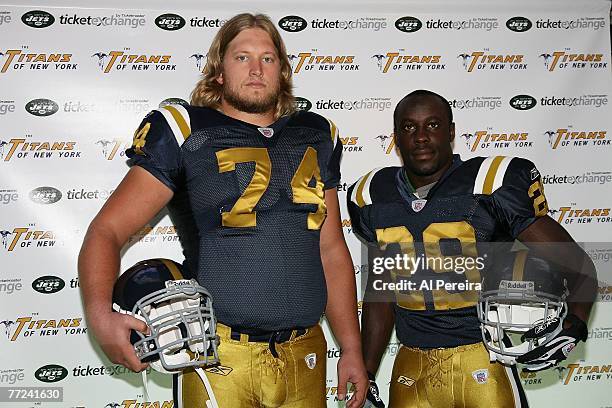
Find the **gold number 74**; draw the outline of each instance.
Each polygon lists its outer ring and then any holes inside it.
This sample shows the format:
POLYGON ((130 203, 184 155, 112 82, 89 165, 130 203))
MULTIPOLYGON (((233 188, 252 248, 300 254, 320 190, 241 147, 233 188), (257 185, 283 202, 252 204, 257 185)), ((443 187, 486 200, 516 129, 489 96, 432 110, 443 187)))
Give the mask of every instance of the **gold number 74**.
MULTIPOLYGON (((216 153, 218 165, 220 173, 234 171, 237 163, 255 162, 254 174, 249 184, 230 210, 222 213, 222 225, 228 227, 255 227, 257 213, 254 209, 268 187, 272 170, 272 164, 266 148, 239 147, 222 150, 216 153)), ((317 211, 308 215, 307 226, 310 230, 320 229, 326 217, 326 208, 324 198, 323 182, 321 180, 316 150, 310 146, 306 149, 300 164, 291 181, 293 202, 297 204, 317 204, 317 211), (315 185, 311 188, 310 183, 314 177, 315 185)))

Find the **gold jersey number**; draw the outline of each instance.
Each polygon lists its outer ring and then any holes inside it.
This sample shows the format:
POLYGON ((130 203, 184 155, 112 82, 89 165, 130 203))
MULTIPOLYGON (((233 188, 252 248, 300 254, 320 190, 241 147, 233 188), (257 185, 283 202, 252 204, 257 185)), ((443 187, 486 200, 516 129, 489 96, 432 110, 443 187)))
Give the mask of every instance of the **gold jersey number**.
MULTIPOLYGON (((447 258, 456 257, 477 258, 476 237, 474 228, 466 221, 459 222, 431 223, 423 232, 423 237, 425 252, 425 259, 437 261, 426 264, 437 274, 456 273, 453 269, 446 268, 442 265, 448 265, 447 258), (443 256, 440 246, 441 239, 456 239, 461 243, 462 255, 443 256)), ((413 236, 405 226, 376 229, 377 240, 380 247, 384 249, 386 245, 394 243, 399 244, 402 254, 416 260, 416 253, 413 236)), ((478 299, 478 294, 474 289, 455 293, 450 293, 443 289, 432 290, 431 291, 435 310, 443 310, 456 309, 474 306, 478 299)), ((430 290, 413 290, 409 291, 396 291, 397 304, 401 307, 411 310, 426 310, 424 293, 430 290)), ((393 269, 390 274, 394 281, 407 280, 418 277, 413 275, 414 271, 408 271, 401 269, 393 269)), ((480 272, 477 267, 465 268, 465 278, 469 283, 477 284, 481 281, 480 272)), ((421 284, 415 279, 418 289, 421 284)))
MULTIPOLYGON (((234 171, 237 163, 255 162, 255 172, 249 184, 230 210, 222 213, 222 225, 228 227, 256 227, 257 212, 253 210, 267 189, 271 178, 272 164, 266 148, 239 147, 222 150, 216 153, 218 165, 220 173, 234 171)), ((293 202, 297 204, 317 204, 317 211, 308 215, 307 224, 308 229, 313 230, 320 229, 326 216, 323 184, 321 180, 316 149, 309 146, 306 150, 298 167, 291 181, 293 202), (310 186, 313 177, 315 181, 314 186, 310 186)))

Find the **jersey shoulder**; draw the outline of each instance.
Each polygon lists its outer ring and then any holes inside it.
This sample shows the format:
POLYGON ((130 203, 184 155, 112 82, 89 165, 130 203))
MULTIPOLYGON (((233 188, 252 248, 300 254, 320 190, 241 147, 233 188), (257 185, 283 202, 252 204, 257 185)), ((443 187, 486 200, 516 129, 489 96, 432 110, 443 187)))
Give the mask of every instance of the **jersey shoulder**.
POLYGON ((474 195, 492 195, 502 187, 511 186, 518 183, 523 183, 526 175, 531 179, 535 180, 540 175, 533 163, 526 159, 510 156, 492 156, 488 157, 476 157, 468 160, 461 164, 452 176, 452 185, 459 186, 470 189, 474 195))
POLYGON ((323 133, 329 135, 329 136, 334 144, 336 143, 338 135, 338 129, 334 122, 317 113, 306 111, 298 111, 293 113, 286 125, 286 127, 294 127, 309 128, 323 133))
POLYGON ((138 149, 138 145, 148 142, 150 144, 172 144, 171 141, 175 140, 180 147, 190 135, 192 131, 191 114, 190 115, 191 107, 180 105, 167 105, 151 111, 145 116, 135 134, 133 148, 138 149))
POLYGON ((348 193, 351 201, 360 208, 377 203, 391 202, 402 199, 397 189, 396 179, 398 171, 400 171, 401 167, 391 166, 393 167, 386 167, 373 169, 361 177, 349 188, 348 193))

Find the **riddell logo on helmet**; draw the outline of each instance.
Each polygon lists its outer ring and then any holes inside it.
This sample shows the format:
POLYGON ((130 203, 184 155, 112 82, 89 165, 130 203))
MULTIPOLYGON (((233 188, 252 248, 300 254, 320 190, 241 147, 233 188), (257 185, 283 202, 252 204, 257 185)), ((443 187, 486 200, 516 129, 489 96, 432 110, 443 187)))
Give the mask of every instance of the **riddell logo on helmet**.
POLYGON ((503 289, 532 289, 534 288, 534 284, 533 282, 525 281, 510 281, 502 280, 500 283, 500 288, 503 289))
POLYGON ((180 280, 169 280, 165 282, 166 289, 167 288, 172 288, 177 287, 190 286, 196 284, 198 284, 193 280, 182 279, 180 280))

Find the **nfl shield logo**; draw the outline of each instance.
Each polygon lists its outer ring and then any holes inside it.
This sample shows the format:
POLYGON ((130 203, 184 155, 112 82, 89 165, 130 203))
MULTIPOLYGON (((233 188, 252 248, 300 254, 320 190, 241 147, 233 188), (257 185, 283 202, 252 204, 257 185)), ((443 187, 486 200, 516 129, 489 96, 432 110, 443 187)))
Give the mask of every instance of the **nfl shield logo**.
POLYGON ((262 135, 268 138, 272 137, 274 133, 274 131, 272 128, 264 127, 263 127, 258 128, 258 129, 262 135))
POLYGON ((571 351, 575 348, 576 345, 574 343, 570 343, 562 347, 562 350, 563 354, 567 357, 571 351))
POLYGON ((475 381, 479 384, 483 384, 487 383, 488 377, 488 369, 480 369, 482 370, 477 370, 471 373, 475 381))
POLYGON ((314 353, 310 353, 305 357, 305 361, 309 369, 314 369, 316 365, 316 354, 314 353))
POLYGON ((422 199, 419 199, 412 201, 411 205, 413 210, 416 212, 420 212, 424 207, 427 201, 427 200, 422 199))

